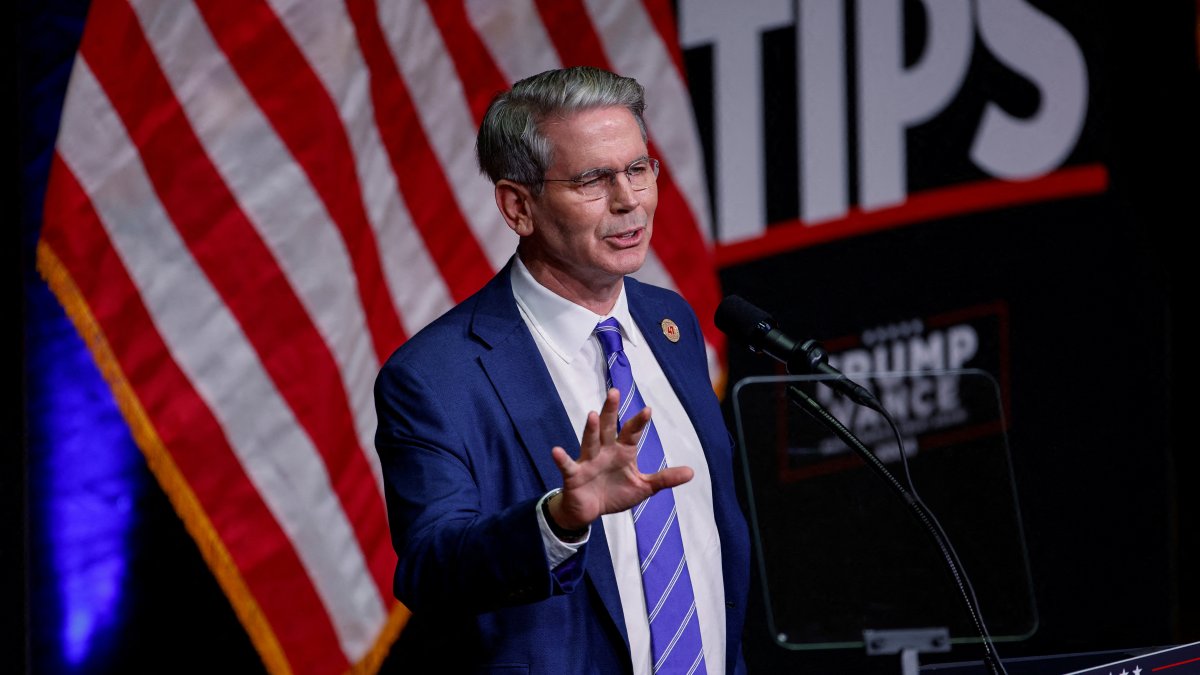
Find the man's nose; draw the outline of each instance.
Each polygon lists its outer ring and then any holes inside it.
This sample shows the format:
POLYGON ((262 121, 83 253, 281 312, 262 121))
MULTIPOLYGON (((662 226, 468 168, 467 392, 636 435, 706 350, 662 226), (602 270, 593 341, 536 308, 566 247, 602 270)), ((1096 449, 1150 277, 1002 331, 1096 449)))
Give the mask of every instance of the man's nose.
POLYGON ((617 171, 614 177, 614 184, 610 191, 610 205, 614 211, 625 212, 636 208, 641 202, 641 195, 644 191, 635 190, 632 186, 628 175, 622 171, 617 171))

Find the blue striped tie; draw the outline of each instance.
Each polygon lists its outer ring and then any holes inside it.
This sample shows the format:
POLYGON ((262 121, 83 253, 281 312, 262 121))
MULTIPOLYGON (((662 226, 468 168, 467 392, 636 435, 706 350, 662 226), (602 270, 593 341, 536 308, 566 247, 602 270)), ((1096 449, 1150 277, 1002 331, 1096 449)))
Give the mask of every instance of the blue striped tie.
MULTIPOLYGON (((696 605, 676 514, 676 506, 672 490, 666 488, 635 507, 633 513, 645 597, 649 620, 654 673, 706 673, 699 623, 696 613, 696 605)), ((629 362, 623 350, 622 341, 616 319, 610 318, 598 324, 595 330, 607 359, 609 387, 616 387, 620 392, 619 425, 645 408, 645 403, 634 381, 629 362)), ((643 473, 655 473, 667 466, 662 444, 652 420, 641 435, 638 453, 638 469, 643 473)))

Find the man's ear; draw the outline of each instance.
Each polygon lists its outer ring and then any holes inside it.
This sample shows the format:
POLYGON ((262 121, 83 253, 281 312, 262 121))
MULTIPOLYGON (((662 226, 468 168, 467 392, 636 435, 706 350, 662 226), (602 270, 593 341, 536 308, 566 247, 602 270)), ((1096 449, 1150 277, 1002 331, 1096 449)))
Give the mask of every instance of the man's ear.
POLYGON ((503 178, 495 184, 495 197, 498 208, 509 226, 518 236, 525 237, 533 234, 534 228, 532 211, 533 203, 533 196, 529 187, 503 178))

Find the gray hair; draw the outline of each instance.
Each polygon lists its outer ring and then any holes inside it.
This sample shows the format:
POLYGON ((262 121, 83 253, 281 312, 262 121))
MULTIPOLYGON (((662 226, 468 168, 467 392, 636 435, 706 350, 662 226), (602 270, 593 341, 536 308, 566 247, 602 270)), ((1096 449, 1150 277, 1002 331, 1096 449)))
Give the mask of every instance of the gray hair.
POLYGON ((548 71, 517 81, 509 91, 498 94, 491 103, 481 124, 476 145, 476 151, 480 168, 495 184, 503 178, 528 186, 539 195, 543 185, 542 180, 553 159, 553 147, 540 128, 541 123, 552 116, 561 118, 580 111, 608 107, 624 107, 630 111, 639 127, 644 142, 647 137, 643 115, 645 106, 644 89, 636 80, 593 67, 578 66, 548 71))

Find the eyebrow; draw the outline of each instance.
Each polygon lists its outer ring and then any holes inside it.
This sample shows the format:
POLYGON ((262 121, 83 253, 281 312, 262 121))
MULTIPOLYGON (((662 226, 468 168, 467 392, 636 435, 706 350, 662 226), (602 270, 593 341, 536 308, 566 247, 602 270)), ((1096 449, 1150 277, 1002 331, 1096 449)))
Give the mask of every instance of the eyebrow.
POLYGON ((572 179, 578 178, 592 172, 603 171, 623 172, 624 171, 634 164, 640 161, 647 161, 651 158, 646 154, 632 160, 623 166, 617 169, 613 169, 609 167, 595 167, 573 174, 572 179))

